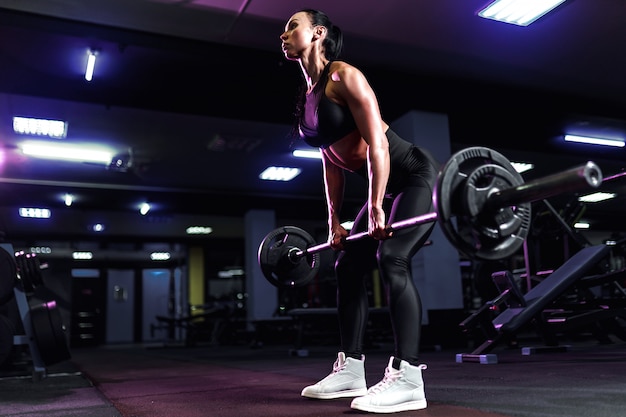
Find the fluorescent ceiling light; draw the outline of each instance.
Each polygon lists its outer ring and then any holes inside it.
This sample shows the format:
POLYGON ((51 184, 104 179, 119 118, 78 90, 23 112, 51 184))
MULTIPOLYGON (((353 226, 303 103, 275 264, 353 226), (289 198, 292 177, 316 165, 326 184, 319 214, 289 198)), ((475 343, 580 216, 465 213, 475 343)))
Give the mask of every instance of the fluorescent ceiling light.
POLYGON ((292 152, 293 157, 303 158, 316 159, 321 159, 321 152, 318 150, 307 150, 297 149, 292 152))
POLYGON ((301 173, 301 168, 278 167, 272 166, 264 170, 258 177, 263 180, 278 181, 290 181, 301 173))
POLYGON ((23 154, 30 156, 48 159, 75 161, 85 162, 100 163, 107 165, 111 162, 114 152, 101 146, 83 145, 72 145, 64 143, 55 143, 40 141, 25 141, 20 144, 21 149, 23 154))
POLYGON ((581 202, 591 203, 603 201, 617 197, 615 193, 598 192, 590 194, 586 195, 585 195, 578 198, 578 201, 581 202))
POLYGON ((13 129, 16 134, 38 136, 44 136, 54 138, 65 138, 67 135, 67 122, 59 120, 40 119, 24 117, 13 117, 13 129))
POLYGON ((586 222, 582 221, 575 223, 574 226, 575 229, 588 229, 590 228, 590 224, 586 222))
POLYGON ((618 147, 624 147, 625 144, 624 139, 614 138, 603 138, 584 136, 566 134, 564 137, 565 141, 581 143, 609 146, 618 147))
POLYGON ((88 50, 88 59, 85 74, 85 78, 87 81, 91 81, 93 77, 93 74, 95 66, 97 51, 93 50, 89 49, 91 50, 88 50))
POLYGON ((512 162, 511 163, 511 164, 516 171, 516 172, 521 173, 528 171, 534 168, 534 165, 530 163, 512 162))
POLYGON ((481 17, 521 26, 527 26, 565 1, 566 0, 496 0, 477 13, 481 17))

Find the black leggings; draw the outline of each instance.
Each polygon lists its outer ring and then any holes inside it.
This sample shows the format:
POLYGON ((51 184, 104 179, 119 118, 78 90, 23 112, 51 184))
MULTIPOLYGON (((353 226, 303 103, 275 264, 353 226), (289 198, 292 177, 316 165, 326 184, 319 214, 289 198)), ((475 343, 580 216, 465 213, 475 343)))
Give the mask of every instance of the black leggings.
MULTIPOLYGON (((435 224, 430 223, 395 231, 390 239, 379 241, 369 238, 362 239, 349 243, 347 248, 338 255, 335 267, 337 279, 337 300, 341 341, 341 350, 350 356, 359 358, 362 352, 363 343, 368 317, 368 296, 366 282, 367 273, 377 268, 385 289, 395 341, 395 356, 416 366, 418 360, 421 328, 422 310, 420 297, 412 279, 411 268, 411 259, 427 240, 435 224)), ((395 197, 386 199, 385 208, 388 218, 387 223, 415 217, 433 211, 431 182, 418 177, 413 177, 411 183, 403 188, 395 197)), ((366 204, 360 211, 356 219, 351 233, 356 233, 367 229, 368 213, 366 204)))

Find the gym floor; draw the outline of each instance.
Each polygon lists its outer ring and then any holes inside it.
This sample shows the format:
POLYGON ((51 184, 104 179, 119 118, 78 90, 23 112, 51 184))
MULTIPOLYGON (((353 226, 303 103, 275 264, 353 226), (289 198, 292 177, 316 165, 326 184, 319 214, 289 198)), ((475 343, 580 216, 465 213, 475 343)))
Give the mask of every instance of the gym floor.
MULTIPOLYGON (((350 409, 350 399, 322 401, 301 398, 301 388, 324 376, 331 370, 336 354, 333 346, 310 346, 308 356, 293 356, 288 346, 200 346, 192 347, 132 345, 73 349, 71 359, 48 367, 47 376, 37 382, 29 372, 28 361, 0 374, 0 416, 91 417, 193 417, 200 416, 223 417, 298 417, 358 415, 366 414, 350 409)), ((536 352, 525 356, 520 349, 504 347, 494 350, 498 364, 456 363, 456 355, 464 352, 457 350, 423 351, 421 360, 429 366, 424 372, 428 409, 394 414, 400 416, 449 417, 615 417, 624 415, 626 408, 626 342, 620 341, 601 345, 593 341, 578 341, 562 352, 536 352)), ((367 352, 366 364, 368 385, 381 379, 391 346, 380 345, 367 352)))

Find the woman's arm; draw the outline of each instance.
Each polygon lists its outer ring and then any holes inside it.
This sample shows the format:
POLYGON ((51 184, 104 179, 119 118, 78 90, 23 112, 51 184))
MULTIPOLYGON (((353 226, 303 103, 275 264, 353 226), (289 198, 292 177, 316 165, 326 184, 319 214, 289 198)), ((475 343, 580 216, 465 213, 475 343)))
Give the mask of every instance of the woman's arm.
POLYGON ((344 103, 350 108, 360 134, 363 139, 367 144, 368 187, 368 206, 369 216, 368 233, 378 240, 389 236, 385 229, 386 225, 385 215, 382 206, 389 175, 390 167, 388 141, 384 133, 388 127, 381 118, 377 97, 362 72, 352 66, 342 62, 335 62, 336 67, 331 69, 331 88, 327 93, 329 97, 344 103))
POLYGON ((348 232, 341 226, 340 218, 340 214, 344 196, 345 176, 343 169, 329 161, 323 152, 322 157, 325 191, 328 213, 328 241, 333 249, 342 249, 341 241, 343 237, 347 236, 348 232))

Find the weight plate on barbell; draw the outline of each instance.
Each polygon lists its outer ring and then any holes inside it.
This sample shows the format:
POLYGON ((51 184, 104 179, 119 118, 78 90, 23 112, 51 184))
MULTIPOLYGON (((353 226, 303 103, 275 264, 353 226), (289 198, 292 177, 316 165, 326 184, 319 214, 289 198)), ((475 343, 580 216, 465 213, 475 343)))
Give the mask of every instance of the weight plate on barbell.
POLYGON ((526 203, 513 207, 486 209, 486 201, 493 192, 523 184, 523 180, 506 157, 494 150, 483 147, 471 147, 458 152, 451 157, 441 170, 437 181, 434 200, 438 220, 444 233, 456 248, 469 257, 484 260, 495 260, 505 258, 515 253, 521 247, 530 227, 530 204, 526 203))
POLYGON ((469 175, 464 188, 464 206, 468 215, 467 219, 470 223, 473 231, 478 233, 472 234, 471 240, 467 242, 472 248, 479 248, 476 256, 482 259, 501 259, 512 255, 520 249, 530 229, 531 203, 523 203, 515 206, 497 207, 488 207, 487 200, 492 193, 502 190, 517 187, 524 183, 521 177, 511 165, 510 170, 502 166, 493 164, 487 164, 477 168, 469 175))
POLYGON ((285 226, 271 231, 262 241, 258 253, 259 264, 264 275, 269 282, 278 287, 300 287, 309 283, 319 271, 319 254, 305 254, 306 249, 316 243, 310 234, 300 228, 291 226, 285 226), (295 256, 289 255, 302 250, 302 256, 295 256))

